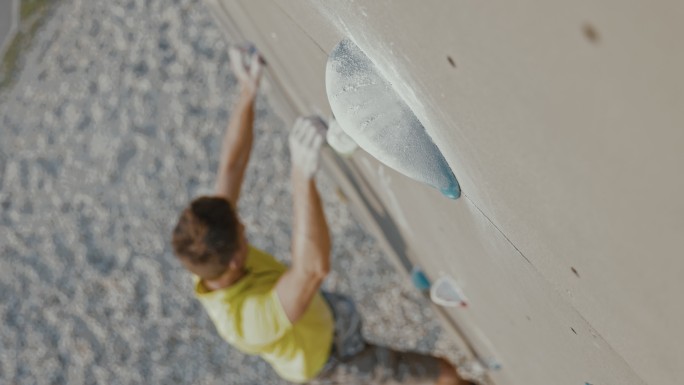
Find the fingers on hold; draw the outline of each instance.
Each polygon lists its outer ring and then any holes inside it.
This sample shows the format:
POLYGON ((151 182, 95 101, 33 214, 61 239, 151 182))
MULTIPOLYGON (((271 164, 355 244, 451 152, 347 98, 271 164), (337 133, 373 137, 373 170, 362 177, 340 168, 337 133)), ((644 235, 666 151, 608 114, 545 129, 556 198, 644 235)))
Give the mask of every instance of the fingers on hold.
POLYGON ((261 61, 260 56, 257 52, 255 52, 251 55, 250 60, 250 76, 253 78, 257 78, 261 75, 262 65, 261 61))
POLYGON ((242 51, 238 48, 233 46, 229 50, 229 57, 231 66, 233 71, 238 78, 242 79, 246 76, 246 72, 244 64, 243 55, 242 51))
POLYGON ((299 126, 294 127, 291 137, 293 141, 294 142, 299 143, 297 144, 301 143, 302 131, 302 127, 301 125, 297 125, 299 126))
POLYGON ((228 50, 229 56, 232 61, 235 57, 239 57, 240 56, 240 52, 238 48, 234 46, 230 46, 228 50))
POLYGON ((319 148, 324 141, 325 135, 325 129, 323 123, 319 120, 315 120, 309 117, 307 118, 299 117, 295 122, 291 133, 291 137, 306 147, 311 148, 319 148))
POLYGON ((295 123, 290 132, 289 137, 290 141, 296 140, 298 136, 298 132, 299 128, 297 124, 295 123))
POLYGON ((314 115, 310 117, 309 118, 313 124, 318 128, 322 128, 326 126, 326 124, 324 120, 319 116, 318 115, 314 115))
POLYGON ((314 115, 307 118, 315 128, 318 134, 324 136, 326 135, 327 129, 327 125, 326 121, 321 118, 320 116, 314 115))
POLYGON ((309 141, 309 132, 308 125, 305 121, 302 126, 298 140, 299 140, 299 142, 305 146, 307 146, 309 141))
POLYGON ((322 137, 326 137, 327 131, 327 129, 323 126, 318 126, 317 129, 318 134, 322 137))
POLYGON ((234 67, 238 67, 239 66, 237 65, 242 63, 242 57, 241 53, 238 48, 234 47, 230 47, 229 50, 229 58, 232 66, 234 67))
POLYGON ((313 140, 313 142, 312 146, 315 150, 319 150, 321 147, 323 142, 323 138, 321 135, 317 134, 316 134, 313 140))
POLYGON ((312 125, 310 128, 311 134, 310 133, 311 137, 310 142, 313 144, 315 142, 316 138, 320 137, 320 134, 317 126, 316 125, 312 125))
POLYGON ((316 131, 317 135, 325 137, 327 130, 327 126, 326 122, 319 116, 315 115, 313 116, 307 118, 307 119, 310 123, 312 125, 312 129, 316 131))
POLYGON ((303 124, 303 118, 299 117, 295 122, 292 129, 290 136, 294 139, 298 140, 301 136, 303 124))

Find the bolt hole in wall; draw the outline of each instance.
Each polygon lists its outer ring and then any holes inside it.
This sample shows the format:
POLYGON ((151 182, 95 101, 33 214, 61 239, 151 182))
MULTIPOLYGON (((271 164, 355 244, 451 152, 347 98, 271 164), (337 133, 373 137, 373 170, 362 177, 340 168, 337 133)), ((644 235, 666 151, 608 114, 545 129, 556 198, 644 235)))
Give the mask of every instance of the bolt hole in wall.
POLYGON ((591 24, 587 22, 585 22, 582 27, 582 30, 585 37, 589 42, 594 43, 598 43, 600 39, 599 33, 597 31, 595 27, 591 24))
POLYGON ((574 273, 577 278, 581 277, 580 276, 577 270, 573 267, 571 267, 571 271, 574 273))
POLYGON ((455 62, 451 56, 447 56, 447 60, 450 65, 454 68, 456 68, 457 67, 455 62))

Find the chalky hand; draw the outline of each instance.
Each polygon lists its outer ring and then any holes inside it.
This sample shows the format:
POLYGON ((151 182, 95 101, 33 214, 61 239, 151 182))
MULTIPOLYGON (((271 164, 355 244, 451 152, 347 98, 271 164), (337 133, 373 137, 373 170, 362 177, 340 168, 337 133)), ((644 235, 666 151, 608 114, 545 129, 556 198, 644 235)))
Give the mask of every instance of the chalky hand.
POLYGON ((305 178, 310 179, 314 176, 319 166, 320 156, 320 150, 324 141, 326 128, 324 123, 320 118, 314 117, 309 117, 305 118, 299 117, 295 123, 289 137, 289 144, 293 170, 302 174, 305 178))
POLYGON ((259 54, 255 49, 251 49, 234 46, 229 47, 229 55, 231 68, 241 87, 242 91, 253 97, 256 96, 257 91, 262 72, 262 68, 263 62, 259 54))

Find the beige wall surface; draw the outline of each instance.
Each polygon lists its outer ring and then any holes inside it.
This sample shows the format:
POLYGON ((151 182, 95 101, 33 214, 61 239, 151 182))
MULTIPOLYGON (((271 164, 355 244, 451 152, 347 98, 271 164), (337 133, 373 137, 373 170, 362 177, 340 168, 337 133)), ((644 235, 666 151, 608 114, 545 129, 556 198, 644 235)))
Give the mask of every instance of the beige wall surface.
POLYGON ((480 357, 500 360, 503 369, 491 374, 497 384, 677 384, 684 375, 684 334, 678 326, 684 317, 682 293, 684 212, 682 167, 684 163, 684 54, 680 39, 684 34, 684 3, 674 0, 640 1, 509 2, 419 1, 212 0, 226 25, 258 45, 270 63, 270 81, 293 111, 329 113, 323 81, 327 54, 342 37, 350 38, 362 48, 414 110, 446 158, 460 182, 464 196, 455 202, 384 167, 361 150, 347 163, 366 179, 400 228, 410 254, 433 278, 447 272, 460 282, 471 301, 471 307, 449 312, 480 357))

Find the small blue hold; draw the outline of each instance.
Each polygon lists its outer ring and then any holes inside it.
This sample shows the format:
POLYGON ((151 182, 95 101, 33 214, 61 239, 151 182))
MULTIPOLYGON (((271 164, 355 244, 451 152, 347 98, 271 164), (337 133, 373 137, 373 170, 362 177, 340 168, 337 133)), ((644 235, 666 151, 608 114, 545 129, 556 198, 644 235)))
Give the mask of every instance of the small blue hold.
POLYGON ((452 199, 456 199, 460 197, 461 193, 461 191, 458 183, 456 182, 451 185, 447 188, 441 190, 441 193, 448 198, 452 199))
POLYGON ((427 291, 430 289, 431 285, 430 281, 420 268, 414 266, 411 272, 411 280, 414 286, 421 291, 427 291))
POLYGON ((435 145, 435 150, 439 156, 441 164, 439 168, 441 172, 441 178, 442 182, 437 185, 435 185, 445 197, 452 199, 458 199, 461 195, 461 190, 460 185, 458 181, 450 167, 439 151, 435 145))

